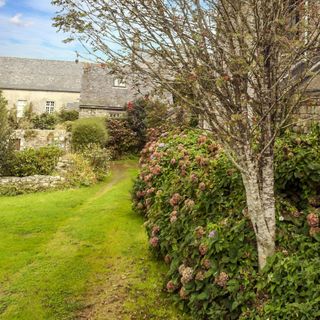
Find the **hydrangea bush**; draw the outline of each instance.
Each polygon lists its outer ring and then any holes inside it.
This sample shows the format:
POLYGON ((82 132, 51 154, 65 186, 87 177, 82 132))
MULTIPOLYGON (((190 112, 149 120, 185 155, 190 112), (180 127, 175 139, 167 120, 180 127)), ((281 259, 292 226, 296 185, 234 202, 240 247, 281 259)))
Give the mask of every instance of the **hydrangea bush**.
MULTIPOLYGON (((169 265, 165 290, 174 294, 174 298, 181 307, 189 310, 195 319, 271 319, 270 315, 277 314, 276 319, 286 319, 286 313, 293 315, 291 319, 315 319, 320 311, 315 292, 320 289, 319 284, 311 286, 311 282, 306 280, 308 273, 302 275, 301 264, 309 270, 313 280, 319 279, 320 271, 314 260, 319 258, 319 218, 316 182, 308 187, 313 189, 300 195, 295 192, 307 183, 302 175, 296 175, 294 185, 300 188, 286 192, 292 175, 288 175, 286 184, 284 172, 289 168, 294 171, 299 152, 293 152, 289 162, 282 162, 284 143, 296 149, 292 136, 287 136, 277 143, 277 214, 278 226, 277 253, 269 262, 265 272, 259 275, 254 232, 247 214, 244 189, 240 174, 229 160, 219 145, 208 135, 200 131, 194 131, 163 133, 159 139, 152 139, 143 149, 140 161, 141 171, 135 183, 133 194, 134 208, 146 217, 145 225, 148 233, 151 251, 169 265), (305 200, 312 195, 313 204, 305 200), (286 290, 287 285, 293 285, 293 290, 286 290), (292 295, 298 288, 302 294, 292 295), (297 275, 291 274, 290 270, 296 271, 297 275)), ((313 165, 304 171, 313 170, 320 164, 319 150, 314 139, 312 154, 307 160, 313 161, 313 165), (319 158, 313 157, 316 152, 319 158)), ((300 142, 300 150, 305 145, 300 142)), ((311 138, 307 135, 305 141, 311 138)))

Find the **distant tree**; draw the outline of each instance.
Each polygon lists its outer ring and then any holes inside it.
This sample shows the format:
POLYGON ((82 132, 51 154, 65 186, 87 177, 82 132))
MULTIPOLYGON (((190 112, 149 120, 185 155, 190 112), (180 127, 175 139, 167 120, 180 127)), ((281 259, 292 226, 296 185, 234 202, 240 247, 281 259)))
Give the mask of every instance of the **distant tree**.
POLYGON ((0 175, 6 174, 6 170, 8 165, 8 163, 11 158, 13 151, 12 143, 11 138, 12 131, 9 125, 8 118, 7 102, 6 100, 3 96, 1 90, 0 93, 0 175))
POLYGON ((197 109, 209 124, 210 129, 223 146, 230 158, 241 172, 246 192, 248 212, 256 235, 260 269, 265 266, 267 258, 275 252, 275 233, 274 160, 274 142, 281 129, 287 124, 293 114, 304 101, 306 90, 316 71, 315 65, 319 59, 320 18, 319 1, 287 0, 174 0, 107 0, 52 0, 53 4, 60 6, 61 10, 55 19, 55 26, 71 34, 70 40, 77 39, 98 55, 103 56, 118 73, 131 69, 143 78, 181 98, 188 104, 193 105, 195 101, 197 109), (191 101, 176 89, 177 81, 192 93, 191 101))

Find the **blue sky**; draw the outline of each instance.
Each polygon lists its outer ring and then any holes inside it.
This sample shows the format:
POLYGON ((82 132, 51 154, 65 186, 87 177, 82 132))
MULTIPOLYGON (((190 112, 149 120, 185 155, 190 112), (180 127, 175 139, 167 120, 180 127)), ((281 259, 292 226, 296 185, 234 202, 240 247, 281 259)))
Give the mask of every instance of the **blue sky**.
POLYGON ((55 28, 52 25, 52 18, 57 9, 50 4, 51 0, 0 0, 0 56, 7 56, 33 58, 65 60, 75 60, 76 56, 75 51, 81 51, 81 48, 74 43, 69 44, 65 44, 61 41, 67 36, 61 33, 57 33, 55 28))

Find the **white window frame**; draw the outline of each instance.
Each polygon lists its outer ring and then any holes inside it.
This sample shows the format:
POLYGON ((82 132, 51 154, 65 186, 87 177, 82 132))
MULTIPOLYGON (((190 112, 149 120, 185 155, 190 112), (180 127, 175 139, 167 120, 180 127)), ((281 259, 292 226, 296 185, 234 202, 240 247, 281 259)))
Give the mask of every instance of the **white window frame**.
POLYGON ((47 100, 46 103, 45 108, 45 112, 50 114, 53 113, 54 113, 55 109, 55 101, 51 100, 47 100))
POLYGON ((113 82, 113 86, 119 88, 125 88, 127 87, 126 82, 124 78, 114 78, 113 82))
POLYGON ((27 104, 27 100, 25 100, 19 99, 17 102, 16 109, 17 113, 15 114, 17 114, 17 118, 23 118, 24 116, 27 104))

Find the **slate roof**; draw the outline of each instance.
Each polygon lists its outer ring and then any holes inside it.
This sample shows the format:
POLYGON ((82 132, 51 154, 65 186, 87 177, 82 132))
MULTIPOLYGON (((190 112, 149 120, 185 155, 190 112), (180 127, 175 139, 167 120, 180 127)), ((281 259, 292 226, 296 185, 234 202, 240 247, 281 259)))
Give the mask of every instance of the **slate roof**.
POLYGON ((83 65, 80 63, 76 64, 75 62, 65 61, 31 59, 8 57, 0 57, 0 89, 11 89, 26 90, 47 91, 70 92, 81 92, 81 82, 83 71, 83 65))
POLYGON ((126 103, 134 99, 136 95, 136 90, 133 90, 131 83, 128 79, 126 88, 114 87, 114 81, 117 76, 112 74, 110 69, 108 69, 105 65, 93 64, 87 64, 84 68, 84 72, 82 80, 82 87, 80 99, 80 109, 91 109, 89 108, 98 109, 123 110, 126 103))

